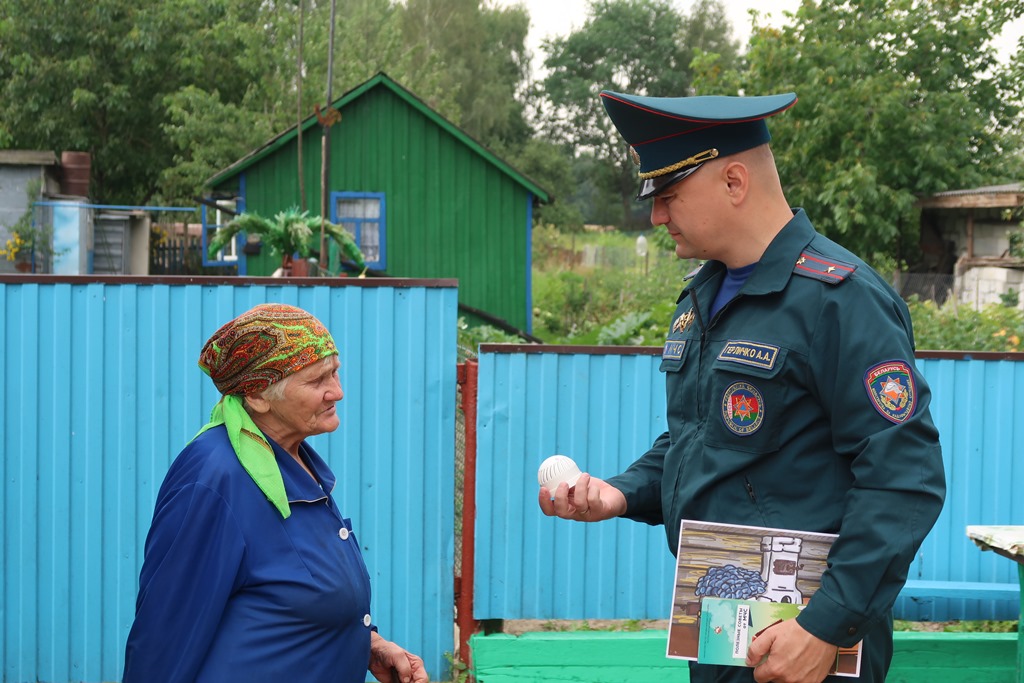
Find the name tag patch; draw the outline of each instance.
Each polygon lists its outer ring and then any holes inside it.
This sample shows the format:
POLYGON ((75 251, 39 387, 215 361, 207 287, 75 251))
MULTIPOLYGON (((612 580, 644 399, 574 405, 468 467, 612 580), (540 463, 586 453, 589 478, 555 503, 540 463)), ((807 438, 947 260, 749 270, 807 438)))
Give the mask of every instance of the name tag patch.
POLYGON ((729 340, 718 356, 718 360, 733 362, 769 370, 773 369, 778 357, 780 347, 761 343, 739 340, 729 340))
POLYGON ((681 360, 685 348, 686 340, 683 341, 667 341, 664 346, 662 356, 663 360, 681 360))

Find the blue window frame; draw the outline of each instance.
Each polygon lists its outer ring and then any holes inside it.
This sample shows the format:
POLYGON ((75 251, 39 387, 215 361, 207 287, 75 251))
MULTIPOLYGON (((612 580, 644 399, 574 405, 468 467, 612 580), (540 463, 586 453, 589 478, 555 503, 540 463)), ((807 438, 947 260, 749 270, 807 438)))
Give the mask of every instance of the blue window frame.
MULTIPOLYGON (((202 208, 202 238, 201 242, 202 254, 202 262, 204 266, 214 266, 235 265, 239 264, 239 257, 244 236, 239 234, 211 259, 207 253, 207 248, 213 236, 219 228, 231 220, 233 216, 227 211, 223 211, 209 207, 203 203, 202 208)), ((220 199, 217 204, 229 210, 235 210, 236 202, 220 199)))
POLYGON ((332 192, 331 197, 331 222, 341 226, 353 237, 363 254, 367 267, 377 270, 385 270, 387 265, 386 256, 386 206, 384 193, 354 192, 332 192))
POLYGON ((218 209, 208 208, 207 204, 202 204, 202 225, 201 238, 202 262, 204 266, 228 266, 237 265, 239 275, 247 274, 247 260, 242 248, 245 243, 246 235, 242 232, 213 259, 208 258, 207 247, 212 236, 221 225, 228 223, 234 216, 246 212, 246 178, 243 173, 239 177, 238 194, 232 199, 222 197, 209 199, 218 205, 225 207, 228 211, 222 211, 218 209))

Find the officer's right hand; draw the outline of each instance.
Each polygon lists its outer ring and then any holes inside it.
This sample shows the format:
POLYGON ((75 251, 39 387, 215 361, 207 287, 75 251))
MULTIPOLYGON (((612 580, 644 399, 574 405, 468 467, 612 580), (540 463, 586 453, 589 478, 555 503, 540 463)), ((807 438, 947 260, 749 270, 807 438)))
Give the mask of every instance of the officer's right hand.
POLYGON ((546 487, 541 486, 539 494, 539 505, 545 515, 586 522, 600 521, 620 516, 626 512, 626 500, 621 491, 602 480, 583 473, 574 487, 570 489, 566 483, 560 483, 553 493, 546 487))

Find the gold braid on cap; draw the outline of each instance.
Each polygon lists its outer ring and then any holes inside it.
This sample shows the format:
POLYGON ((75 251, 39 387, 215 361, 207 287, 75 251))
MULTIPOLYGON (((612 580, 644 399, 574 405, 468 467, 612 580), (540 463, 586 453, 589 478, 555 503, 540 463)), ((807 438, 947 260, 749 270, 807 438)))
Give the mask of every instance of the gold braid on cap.
POLYGON ((719 156, 719 151, 714 148, 697 153, 686 159, 666 167, 652 171, 638 173, 639 179, 648 179, 656 177, 679 170, 684 168, 711 160, 719 156))

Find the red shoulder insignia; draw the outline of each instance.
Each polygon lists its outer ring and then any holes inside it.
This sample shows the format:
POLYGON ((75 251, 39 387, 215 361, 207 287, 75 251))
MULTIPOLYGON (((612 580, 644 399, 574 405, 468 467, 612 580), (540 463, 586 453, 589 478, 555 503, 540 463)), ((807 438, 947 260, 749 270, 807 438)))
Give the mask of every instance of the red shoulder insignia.
POLYGON ((794 273, 832 284, 839 284, 847 278, 857 269, 857 265, 841 261, 810 252, 804 251, 795 264, 794 273))

